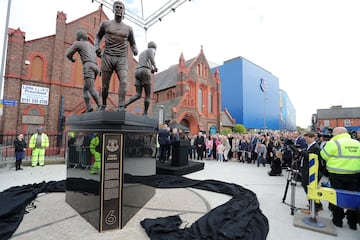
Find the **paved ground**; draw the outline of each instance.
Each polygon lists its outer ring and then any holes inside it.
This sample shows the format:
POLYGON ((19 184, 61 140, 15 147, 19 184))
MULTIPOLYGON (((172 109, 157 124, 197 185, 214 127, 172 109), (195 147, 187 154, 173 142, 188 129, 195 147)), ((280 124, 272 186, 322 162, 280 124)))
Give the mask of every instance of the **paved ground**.
MULTIPOLYGON (((123 229, 100 233, 95 229, 65 202, 65 193, 42 194, 38 196, 36 204, 37 208, 25 215, 21 224, 11 239, 17 240, 42 239, 51 240, 94 239, 119 239, 144 240, 148 238, 139 223, 142 219, 180 214, 185 224, 190 224, 213 208, 227 201, 229 197, 221 194, 189 188, 182 189, 156 189, 156 194, 127 224, 123 229)), ((213 160, 205 160, 205 169, 184 176, 198 180, 212 179, 235 183, 251 190, 256 193, 259 200, 261 209, 269 220, 270 230, 267 240, 291 239, 305 239, 328 240, 334 239, 349 240, 355 240, 360 239, 360 226, 357 231, 350 230, 345 221, 343 228, 328 226, 336 232, 337 236, 312 231, 294 226, 294 219, 301 219, 299 211, 292 215, 289 207, 282 202, 287 180, 287 172, 284 172, 284 176, 270 177, 266 174, 270 167, 262 167, 258 168, 254 165, 235 162, 220 163, 213 160)), ((17 171, 8 168, 0 168, 0 192, 12 186, 34 183, 38 183, 43 181, 62 180, 66 178, 66 164, 56 164, 43 167, 24 167, 24 171, 17 171)), ((307 202, 302 187, 298 183, 295 189, 296 207, 305 207, 307 202)), ((327 207, 327 203, 323 202, 325 208, 318 216, 325 219, 331 219, 331 214, 327 207)), ((291 190, 287 194, 286 202, 290 202, 291 190)))

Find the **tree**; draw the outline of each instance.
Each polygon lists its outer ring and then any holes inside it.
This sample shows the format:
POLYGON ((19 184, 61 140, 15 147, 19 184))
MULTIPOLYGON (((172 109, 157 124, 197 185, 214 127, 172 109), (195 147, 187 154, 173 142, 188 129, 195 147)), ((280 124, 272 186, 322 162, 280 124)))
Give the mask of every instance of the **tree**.
POLYGON ((235 125, 233 129, 234 132, 244 134, 242 133, 246 133, 246 128, 241 124, 235 124, 235 125))
POLYGON ((226 128, 220 131, 221 136, 222 135, 226 135, 232 133, 231 129, 227 128, 226 128))
POLYGON ((298 132, 302 132, 306 130, 306 129, 299 126, 296 127, 298 132))

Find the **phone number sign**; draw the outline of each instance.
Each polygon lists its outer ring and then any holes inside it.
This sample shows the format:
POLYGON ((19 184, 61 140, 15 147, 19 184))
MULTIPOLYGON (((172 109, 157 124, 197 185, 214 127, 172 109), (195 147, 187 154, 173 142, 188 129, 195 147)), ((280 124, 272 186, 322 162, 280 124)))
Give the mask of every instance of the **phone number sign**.
POLYGON ((49 99, 49 88, 35 86, 27 85, 22 85, 21 95, 21 99, 20 102, 22 103, 35 104, 44 105, 48 105, 49 99))

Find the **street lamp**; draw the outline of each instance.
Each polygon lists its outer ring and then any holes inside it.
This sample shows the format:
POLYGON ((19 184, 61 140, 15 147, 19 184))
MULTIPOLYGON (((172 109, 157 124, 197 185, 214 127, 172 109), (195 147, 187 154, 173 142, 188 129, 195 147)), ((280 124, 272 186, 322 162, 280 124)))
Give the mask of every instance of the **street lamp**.
POLYGON ((0 99, 2 99, 3 95, 4 78, 4 74, 5 62, 6 54, 8 35, 8 30, 10 14, 11 6, 11 0, 8 0, 7 13, 6 17, 6 21, 4 35, 3 49, 2 56, 1 64, 0 69, 0 99))
POLYGON ((164 122, 165 112, 164 110, 165 106, 163 105, 158 105, 159 113, 159 124, 163 124, 164 122))
POLYGON ((266 100, 268 100, 268 99, 264 94, 264 132, 265 132, 267 127, 266 126, 266 100))

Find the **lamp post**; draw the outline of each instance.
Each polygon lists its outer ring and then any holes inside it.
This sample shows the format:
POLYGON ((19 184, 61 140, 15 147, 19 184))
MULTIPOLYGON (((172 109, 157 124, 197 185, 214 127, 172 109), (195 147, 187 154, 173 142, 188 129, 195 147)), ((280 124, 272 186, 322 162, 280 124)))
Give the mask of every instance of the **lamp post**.
POLYGON ((8 35, 8 28, 10 15, 11 5, 11 0, 8 0, 7 13, 6 17, 6 21, 4 35, 3 49, 2 56, 1 64, 0 69, 0 99, 4 98, 3 97, 3 93, 4 77, 4 73, 5 61, 7 45, 8 35))
POLYGON ((267 91, 268 87, 268 81, 264 78, 260 78, 260 88, 263 93, 264 93, 263 97, 264 101, 263 106, 264 104, 264 112, 263 110, 264 116, 264 133, 266 130, 266 100, 268 100, 267 96, 266 98, 266 94, 265 92, 267 91))
POLYGON ((165 106, 163 105, 158 105, 159 113, 159 124, 163 124, 164 122, 164 117, 165 113, 164 110, 165 106))
POLYGON ((264 132, 265 132, 267 127, 266 124, 266 100, 268 100, 268 99, 264 94, 264 132))

